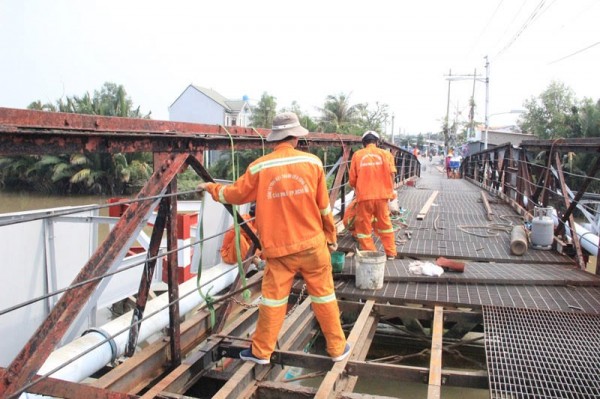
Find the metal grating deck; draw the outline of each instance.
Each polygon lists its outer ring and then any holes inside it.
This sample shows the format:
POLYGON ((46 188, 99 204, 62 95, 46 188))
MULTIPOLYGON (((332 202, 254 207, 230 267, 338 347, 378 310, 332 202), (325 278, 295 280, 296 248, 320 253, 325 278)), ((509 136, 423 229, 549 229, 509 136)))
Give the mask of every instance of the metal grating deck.
MULTIPOLYGON (((494 237, 480 237, 487 234, 484 227, 495 224, 520 223, 520 218, 510 206, 500 201, 490 204, 494 214, 492 222, 487 219, 481 199, 481 189, 465 180, 457 179, 447 179, 436 170, 429 167, 417 182, 415 187, 403 186, 398 190, 399 205, 406 210, 404 215, 408 228, 399 230, 396 234, 397 239, 406 241, 397 245, 397 251, 401 256, 420 258, 441 256, 478 261, 490 261, 511 263, 544 264, 574 264, 573 259, 555 252, 529 249, 522 257, 510 254, 510 232, 498 232, 494 237), (416 220, 417 215, 435 189, 439 193, 424 220, 416 220), (404 234, 407 229, 413 233, 409 240, 404 234), (459 229, 459 225, 472 227, 459 229)), ((354 249, 354 243, 350 235, 340 236, 339 247, 346 250, 354 249)), ((376 238, 376 245, 381 249, 381 243, 376 238)))
MULTIPOLYGON (((406 282, 461 283, 505 284, 524 285, 558 285, 563 286, 572 285, 600 286, 600 277, 578 269, 573 266, 550 264, 545 265, 537 264, 503 263, 465 262, 465 269, 463 273, 447 272, 438 277, 432 277, 410 274, 409 267, 414 260, 406 259, 387 260, 384 275, 385 281, 392 282, 406 282)), ((341 279, 354 277, 356 268, 354 256, 346 258, 342 272, 334 275, 341 279)))
POLYGON ((564 312, 484 306, 483 310, 485 334, 485 343, 491 398, 600 398, 600 316, 582 313, 564 312))
MULTIPOLYGON (((438 305, 479 308, 484 305, 505 306, 519 308, 567 311, 574 310, 581 310, 588 313, 600 313, 600 287, 540 286, 526 285, 482 284, 446 283, 384 282, 383 288, 379 290, 364 290, 356 288, 354 281, 336 282, 336 295, 338 299, 360 300, 371 299, 383 303, 387 302, 400 305, 410 303, 421 304, 429 306, 438 305)), ((294 290, 299 292, 304 281, 300 280, 294 284, 294 290)))

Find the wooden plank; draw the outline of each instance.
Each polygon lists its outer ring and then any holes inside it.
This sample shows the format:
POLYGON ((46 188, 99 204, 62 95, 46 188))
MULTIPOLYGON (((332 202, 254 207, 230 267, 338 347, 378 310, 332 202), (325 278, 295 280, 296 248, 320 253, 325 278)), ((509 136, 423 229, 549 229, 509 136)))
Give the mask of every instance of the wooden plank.
MULTIPOLYGON (((379 317, 378 315, 370 315, 364 329, 357 342, 357 345, 350 357, 350 361, 354 361, 358 360, 363 361, 366 359, 377 329, 379 317)), ((342 392, 352 392, 358 381, 358 376, 351 376, 347 378, 346 383, 340 387, 342 392)))
POLYGON ((439 191, 435 190, 430 196, 426 203, 425 204, 417 215, 417 220, 423 220, 426 216, 429 210, 436 198, 439 193, 439 191))
MULTIPOLYGON (((335 394, 335 388, 342 375, 349 360, 350 355, 347 358, 339 362, 335 363, 331 370, 327 373, 316 394, 314 399, 320 399, 333 398, 335 394)), ((347 340, 351 347, 351 352, 357 344, 359 338, 364 330, 367 323, 374 304, 374 300, 368 300, 365 304, 355 323, 347 340)))
POLYGON ((487 196, 484 191, 481 191, 482 202, 484 206, 486 213, 486 218, 490 221, 492 221, 493 217, 492 218, 493 212, 491 209, 487 196))
POLYGON ((434 311, 434 316, 432 330, 432 339, 430 365, 427 399, 439 399, 441 395, 442 365, 442 349, 443 341, 442 343, 443 329, 443 307, 439 306, 435 306, 434 311))
MULTIPOLYGON (((133 393, 138 392, 163 373, 167 371, 169 354, 169 342, 160 340, 152 344, 97 380, 91 384, 97 387, 133 393)), ((181 337, 181 342, 183 353, 187 353, 205 339, 210 330, 208 312, 203 310, 193 315, 182 324, 181 337)), ((235 334, 246 329, 255 322, 255 310, 245 312, 232 323, 228 329, 229 333, 235 334)), ((249 279, 247 287, 251 287, 261 282, 263 272, 259 272, 249 279)), ((217 302, 216 309, 218 310, 221 304, 217 302)))
MULTIPOLYGON (((254 381, 259 381, 263 379, 265 375, 269 373, 270 369, 273 365, 261 366, 251 362, 244 362, 238 371, 223 386, 213 397, 213 399, 238 399, 252 394, 256 389, 254 381)), ((307 318, 306 317, 310 311, 310 300, 306 299, 300 305, 294 312, 291 317, 285 320, 282 330, 279 336, 281 345, 287 346, 289 340, 293 340, 297 336, 298 330, 297 325, 307 318)))
MULTIPOLYGON (((386 380, 394 380, 400 382, 426 383, 428 379, 429 371, 427 367, 423 367, 358 361, 350 361, 346 368, 347 375, 368 379, 378 380, 385 376, 386 380)), ((468 387, 472 388, 487 389, 489 385, 487 372, 480 370, 443 370, 442 374, 445 386, 468 387)))

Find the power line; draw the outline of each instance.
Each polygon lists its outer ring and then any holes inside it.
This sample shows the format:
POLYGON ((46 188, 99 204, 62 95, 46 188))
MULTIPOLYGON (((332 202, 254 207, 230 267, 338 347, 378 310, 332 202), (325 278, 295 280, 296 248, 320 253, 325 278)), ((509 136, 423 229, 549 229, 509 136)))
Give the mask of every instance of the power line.
POLYGON ((517 32, 501 50, 496 54, 494 58, 498 57, 500 55, 514 44, 514 43, 527 28, 555 2, 555 0, 544 10, 543 10, 546 0, 541 0, 521 27, 517 32))
POLYGON ((498 39, 493 48, 497 47, 502 39, 506 34, 512 26, 517 18, 521 13, 521 12, 525 6, 527 4, 528 0, 524 0, 526 1, 523 1, 519 9, 515 15, 513 17, 511 21, 507 26, 503 33, 502 34, 498 39))
POLYGON ((575 52, 558 59, 551 62, 547 65, 551 65, 559 62, 569 58, 573 56, 583 52, 600 44, 600 41, 586 47, 575 52))
POLYGON ((488 20, 482 31, 476 38, 468 54, 469 55, 471 54, 481 38, 486 32, 499 9, 503 2, 503 0, 500 0, 494 11, 488 20))

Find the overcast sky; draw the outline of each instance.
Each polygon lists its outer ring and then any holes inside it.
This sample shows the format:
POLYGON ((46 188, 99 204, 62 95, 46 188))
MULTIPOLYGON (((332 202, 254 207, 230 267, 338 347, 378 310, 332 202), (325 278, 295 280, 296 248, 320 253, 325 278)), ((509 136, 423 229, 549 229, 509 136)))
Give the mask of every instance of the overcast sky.
MULTIPOLYGON (((385 103, 394 115, 394 134, 439 131, 446 112, 449 69, 454 74, 485 74, 485 55, 490 57, 490 89, 489 102, 490 126, 503 123, 515 114, 494 115, 521 108, 524 100, 542 92, 554 78, 573 88, 577 97, 600 98, 600 0, 366 0, 243 1, 63 0, 0 0, 0 107, 25 108, 31 101, 55 102, 59 97, 92 93, 108 81, 124 85, 133 102, 145 112, 152 111, 153 119, 168 119, 168 107, 189 84, 212 88, 228 98, 258 100, 264 92, 276 97, 279 107, 289 106, 295 99, 306 113, 316 116, 327 95, 350 94, 351 102, 385 103)), ((458 111, 464 120, 474 82, 465 80, 451 82, 451 120, 458 111)), ((476 120, 485 120, 485 84, 479 81, 475 86, 476 120)))

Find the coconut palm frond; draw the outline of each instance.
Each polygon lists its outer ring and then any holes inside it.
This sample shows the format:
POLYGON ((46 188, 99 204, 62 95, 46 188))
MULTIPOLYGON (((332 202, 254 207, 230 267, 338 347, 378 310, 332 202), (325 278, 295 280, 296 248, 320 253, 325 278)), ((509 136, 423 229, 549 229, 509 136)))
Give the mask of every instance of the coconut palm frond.
POLYGON ((73 173, 73 171, 70 166, 69 164, 61 163, 62 164, 58 164, 53 168, 53 172, 51 178, 52 181, 55 182, 65 179, 70 179, 73 173))
POLYGON ((80 170, 76 173, 72 175, 70 179, 70 183, 75 184, 80 183, 84 183, 89 186, 93 183, 93 175, 91 170, 86 168, 87 169, 82 169, 80 170))
POLYGON ((85 165, 89 164, 89 160, 85 155, 81 154, 72 154, 70 160, 70 164, 73 165, 85 165))

